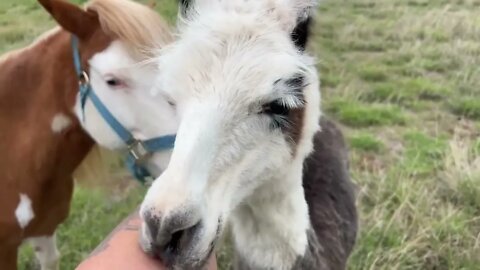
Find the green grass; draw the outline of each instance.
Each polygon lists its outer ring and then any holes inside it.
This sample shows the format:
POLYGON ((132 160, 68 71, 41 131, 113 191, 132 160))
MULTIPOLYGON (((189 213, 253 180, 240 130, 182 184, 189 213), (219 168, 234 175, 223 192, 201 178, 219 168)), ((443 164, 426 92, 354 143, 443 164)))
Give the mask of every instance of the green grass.
POLYGON ((423 133, 415 132, 409 132, 404 137, 406 149, 404 155, 403 165, 405 171, 414 174, 427 174, 439 169, 443 165, 443 161, 447 145, 445 141, 439 138, 433 138, 423 133))
POLYGON ((353 127, 361 127, 376 126, 400 124, 405 124, 406 119, 400 108, 393 105, 377 104, 364 104, 342 100, 335 100, 327 105, 327 110, 334 115, 341 121, 346 124, 353 127))
POLYGON ((451 108, 452 112, 456 114, 456 115, 463 116, 473 119, 480 120, 480 99, 477 95, 477 97, 464 97, 454 100, 451 104, 451 108))
POLYGON ((350 137, 349 140, 350 146, 352 149, 356 149, 360 151, 369 152, 379 152, 384 148, 383 143, 376 138, 371 135, 366 133, 361 133, 363 134, 358 134, 350 137))
POLYGON ((385 69, 377 67, 362 66, 360 70, 358 72, 359 77, 365 81, 370 82, 377 82, 386 81, 388 77, 387 71, 385 69))
MULTIPOLYGON (((359 187, 358 202, 361 223, 358 242, 350 260, 349 269, 411 270, 480 269, 480 138, 480 7, 480 0, 322 0, 319 8, 317 25, 314 29, 309 50, 319 58, 318 65, 321 76, 324 111, 342 124, 351 149, 351 176, 359 187)), ((111 228, 141 201, 143 190, 124 192, 120 200, 111 194, 78 189, 73 200, 71 217, 59 229, 59 243, 62 254, 62 269, 71 269, 95 247, 111 228)), ((0 53, 26 45, 54 24, 33 0, 1 0, 0 5, 0 53)), ((157 8, 172 23, 176 12, 174 0, 157 0, 157 8)), ((22 249, 21 269, 29 269, 34 263, 30 249, 22 249)), ((228 269, 231 264, 230 250, 221 250, 219 259, 220 269, 228 269)))
POLYGON ((480 150, 479 142, 480 126, 479 108, 480 92, 480 33, 475 25, 480 24, 480 1, 408 0, 356 0, 342 1, 326 0, 321 4, 312 50, 318 57, 321 77, 327 80, 323 84, 324 109, 344 125, 350 144, 353 177, 360 188, 358 204, 360 213, 361 229, 357 245, 349 264, 349 269, 480 269, 480 250, 478 234, 480 230, 480 150))
POLYGON ((444 99, 451 95, 452 93, 451 89, 446 86, 438 84, 430 80, 422 78, 407 78, 409 79, 398 80, 391 82, 387 82, 376 84, 372 84, 372 89, 365 92, 361 98, 363 100, 370 102, 387 102, 401 104, 407 106, 422 100, 437 100, 444 99))

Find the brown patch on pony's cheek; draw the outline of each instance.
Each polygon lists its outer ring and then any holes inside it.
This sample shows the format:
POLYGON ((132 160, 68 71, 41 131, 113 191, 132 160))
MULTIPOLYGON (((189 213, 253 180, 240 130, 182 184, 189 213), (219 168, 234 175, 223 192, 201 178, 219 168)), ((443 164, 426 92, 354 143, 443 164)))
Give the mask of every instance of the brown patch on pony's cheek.
POLYGON ((295 154, 296 152, 296 147, 298 144, 301 138, 304 121, 305 111, 305 107, 303 107, 299 108, 291 109, 288 115, 288 125, 284 132, 289 143, 292 148, 292 153, 295 154))

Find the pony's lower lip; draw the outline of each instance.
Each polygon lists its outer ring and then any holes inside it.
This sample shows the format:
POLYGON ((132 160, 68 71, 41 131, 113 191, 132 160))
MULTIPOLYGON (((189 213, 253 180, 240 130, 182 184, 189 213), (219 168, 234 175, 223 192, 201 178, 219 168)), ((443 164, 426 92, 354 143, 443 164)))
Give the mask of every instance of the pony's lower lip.
POLYGON ((206 265, 208 261, 211 257, 213 252, 215 249, 215 240, 212 240, 210 244, 210 248, 205 257, 199 258, 201 257, 195 257, 195 254, 183 254, 176 252, 171 252, 167 251, 160 255, 157 253, 156 258, 168 269, 186 269, 190 270, 203 269, 204 265, 206 265))

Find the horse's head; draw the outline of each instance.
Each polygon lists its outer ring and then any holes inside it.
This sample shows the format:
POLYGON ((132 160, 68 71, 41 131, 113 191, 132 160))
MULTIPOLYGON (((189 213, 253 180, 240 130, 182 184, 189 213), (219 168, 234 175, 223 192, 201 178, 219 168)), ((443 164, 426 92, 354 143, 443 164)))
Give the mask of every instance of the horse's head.
MULTIPOLYGON (((84 82, 87 76, 92 90, 111 114, 135 139, 143 140, 174 133, 177 127, 173 108, 163 96, 152 96, 152 90, 154 77, 157 72, 156 66, 146 61, 149 56, 147 52, 160 48, 170 42, 172 38, 167 26, 157 13, 147 7, 129 0, 93 0, 86 4, 86 8, 82 8, 61 0, 38 0, 53 17, 63 29, 69 32, 68 45, 70 47, 70 36, 78 38, 78 53, 80 57, 80 68, 86 73, 80 80, 84 82)), ((74 109, 83 127, 98 144, 111 149, 125 148, 125 143, 111 127, 90 98, 86 97, 83 101, 78 94, 74 109)), ((72 60, 67 68, 74 72, 73 54, 76 48, 70 53, 64 56, 72 60)), ((163 160, 168 159, 169 154, 156 156, 163 160)), ((77 92, 79 85, 74 85, 77 92)))
POLYGON ((233 211, 237 210, 239 205, 251 203, 253 197, 259 200, 272 196, 284 196, 272 189, 266 194, 259 194, 261 187, 267 185, 298 186, 298 171, 291 168, 301 168, 305 156, 311 151, 313 134, 318 130, 318 120, 320 115, 318 81, 312 59, 303 53, 308 18, 314 3, 306 0, 269 0, 255 1, 233 0, 228 1, 212 0, 196 0, 184 9, 179 40, 166 50, 160 57, 161 79, 157 81, 169 87, 160 87, 162 93, 175 103, 180 123, 174 150, 168 168, 154 183, 143 202, 141 213, 144 220, 142 243, 145 249, 184 269, 194 269, 208 257, 216 243, 217 238, 233 211))

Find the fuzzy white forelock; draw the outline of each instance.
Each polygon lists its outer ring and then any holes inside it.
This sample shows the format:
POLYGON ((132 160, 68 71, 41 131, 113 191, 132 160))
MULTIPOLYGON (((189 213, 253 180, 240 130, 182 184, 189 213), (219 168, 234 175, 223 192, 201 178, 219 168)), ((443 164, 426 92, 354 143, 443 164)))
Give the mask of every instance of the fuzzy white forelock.
POLYGON ((243 12, 245 13, 254 11, 258 13, 262 11, 265 13, 264 15, 272 17, 279 22, 284 30, 291 31, 297 23, 298 20, 303 20, 307 18, 309 14, 313 11, 319 0, 265 0, 261 1, 255 0, 230 0, 226 1, 222 0, 191 0, 195 5, 188 7, 194 11, 192 12, 188 12, 189 15, 193 15, 193 18, 182 18, 182 24, 189 19, 195 19, 195 14, 202 14, 202 16, 216 8, 221 8, 227 11, 243 12))

